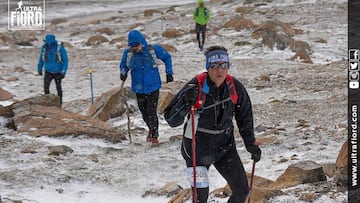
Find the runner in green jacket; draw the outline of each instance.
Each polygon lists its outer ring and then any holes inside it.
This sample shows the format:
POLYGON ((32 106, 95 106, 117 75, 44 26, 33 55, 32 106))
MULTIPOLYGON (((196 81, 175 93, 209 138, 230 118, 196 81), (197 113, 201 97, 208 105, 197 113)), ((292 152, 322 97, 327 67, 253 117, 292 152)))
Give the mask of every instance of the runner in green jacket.
POLYGON ((198 44, 200 51, 202 51, 204 46, 205 40, 205 38, 206 26, 210 18, 210 10, 204 6, 204 0, 198 0, 198 6, 193 12, 193 17, 196 23, 195 28, 198 44), (200 40, 200 32, 202 35, 202 40, 200 40))

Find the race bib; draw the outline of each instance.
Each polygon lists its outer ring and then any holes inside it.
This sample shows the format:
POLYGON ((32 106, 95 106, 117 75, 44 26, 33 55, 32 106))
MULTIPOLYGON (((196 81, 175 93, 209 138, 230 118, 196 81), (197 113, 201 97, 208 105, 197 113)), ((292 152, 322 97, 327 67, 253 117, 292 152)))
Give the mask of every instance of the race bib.
MULTIPOLYGON (((199 188, 205 188, 209 187, 208 175, 208 171, 206 167, 202 166, 196 166, 196 187, 199 188)), ((193 167, 187 167, 185 171, 187 178, 192 187, 194 187, 194 178, 193 173, 194 175, 193 167)))

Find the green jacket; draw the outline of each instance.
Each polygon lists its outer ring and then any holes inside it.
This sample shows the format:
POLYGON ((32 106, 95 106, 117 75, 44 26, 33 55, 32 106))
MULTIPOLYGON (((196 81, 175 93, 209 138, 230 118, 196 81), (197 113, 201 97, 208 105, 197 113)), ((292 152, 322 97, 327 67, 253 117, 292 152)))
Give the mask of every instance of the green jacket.
POLYGON ((204 7, 199 7, 199 6, 195 9, 194 9, 193 13, 193 17, 196 23, 197 23, 201 25, 206 25, 210 18, 210 10, 208 8, 204 7))

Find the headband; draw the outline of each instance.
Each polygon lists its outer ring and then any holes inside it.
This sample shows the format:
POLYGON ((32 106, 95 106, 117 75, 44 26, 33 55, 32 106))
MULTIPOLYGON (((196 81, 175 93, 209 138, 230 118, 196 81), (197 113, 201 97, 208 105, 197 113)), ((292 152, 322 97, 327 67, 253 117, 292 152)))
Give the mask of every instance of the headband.
POLYGON ((208 70, 210 66, 211 63, 222 62, 228 63, 229 65, 229 60, 228 53, 224 50, 214 50, 209 52, 205 55, 206 57, 206 70, 208 70))

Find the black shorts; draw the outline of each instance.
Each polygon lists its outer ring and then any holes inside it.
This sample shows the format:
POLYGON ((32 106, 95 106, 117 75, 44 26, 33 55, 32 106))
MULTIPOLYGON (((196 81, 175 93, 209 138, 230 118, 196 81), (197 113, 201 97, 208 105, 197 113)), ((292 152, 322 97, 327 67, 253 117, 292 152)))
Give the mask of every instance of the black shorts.
POLYGON ((196 33, 205 32, 206 30, 206 23, 205 25, 201 25, 197 23, 196 23, 195 27, 195 31, 196 33))

